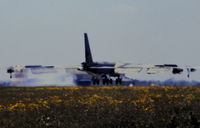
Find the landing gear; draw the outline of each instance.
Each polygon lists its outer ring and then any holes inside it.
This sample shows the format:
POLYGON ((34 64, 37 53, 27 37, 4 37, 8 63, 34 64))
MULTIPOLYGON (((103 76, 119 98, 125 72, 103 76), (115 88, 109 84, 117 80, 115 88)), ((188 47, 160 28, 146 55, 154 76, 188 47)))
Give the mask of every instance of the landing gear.
POLYGON ((104 86, 105 85, 112 85, 113 84, 113 80, 111 79, 105 78, 107 79, 103 79, 102 81, 104 86))
POLYGON ((110 78, 109 82, 112 86, 113 83, 113 80, 111 79, 110 78))
POLYGON ((93 85, 99 85, 100 84, 100 80, 97 78, 93 78, 92 81, 93 85))
POLYGON ((113 83, 112 77, 111 79, 109 75, 102 75, 102 79, 103 77, 102 81, 103 85, 112 85, 113 83))
POLYGON ((103 85, 108 84, 108 79, 105 78, 102 80, 103 84, 103 85))
POLYGON ((121 79, 118 75, 117 78, 113 81, 112 77, 111 79, 110 76, 104 75, 103 74, 100 80, 98 77, 93 77, 92 80, 92 84, 95 85, 101 85, 99 84, 104 85, 121 85, 122 83, 122 77, 121 79))
POLYGON ((115 82, 117 86, 118 85, 121 85, 122 83, 122 78, 118 77, 115 82))

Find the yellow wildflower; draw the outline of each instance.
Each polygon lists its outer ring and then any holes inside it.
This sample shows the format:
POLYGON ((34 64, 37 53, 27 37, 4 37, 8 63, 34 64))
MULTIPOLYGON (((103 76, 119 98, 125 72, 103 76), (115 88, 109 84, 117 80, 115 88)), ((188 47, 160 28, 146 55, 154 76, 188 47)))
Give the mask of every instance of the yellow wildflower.
POLYGON ((27 107, 27 108, 32 110, 35 109, 39 108, 39 105, 38 104, 30 103, 32 104, 28 104, 27 107))
POLYGON ((189 103, 194 99, 195 99, 195 96, 191 94, 189 94, 184 98, 184 102, 189 103))
POLYGON ((18 102, 18 103, 11 105, 7 108, 9 111, 18 110, 25 111, 26 109, 26 105, 22 103, 18 102))

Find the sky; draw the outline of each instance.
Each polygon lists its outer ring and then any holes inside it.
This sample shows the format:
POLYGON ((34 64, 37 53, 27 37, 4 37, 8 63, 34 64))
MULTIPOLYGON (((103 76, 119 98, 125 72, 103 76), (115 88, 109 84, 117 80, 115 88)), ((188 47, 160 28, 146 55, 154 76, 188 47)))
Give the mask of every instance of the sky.
POLYGON ((200 15, 199 0, 113 0, 0 0, 0 59, 1 57, 0 66, 21 65, 32 65, 36 64, 49 65, 64 65, 69 66, 78 65, 84 61, 84 44, 83 33, 86 32, 88 33, 94 61, 127 62, 135 64, 161 64, 170 63, 182 65, 200 65, 200 15))

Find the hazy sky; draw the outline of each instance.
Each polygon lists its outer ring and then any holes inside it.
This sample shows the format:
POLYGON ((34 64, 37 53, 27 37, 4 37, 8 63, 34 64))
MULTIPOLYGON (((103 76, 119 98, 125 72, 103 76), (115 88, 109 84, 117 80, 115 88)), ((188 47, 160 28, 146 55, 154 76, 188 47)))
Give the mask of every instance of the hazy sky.
POLYGON ((93 56, 95 61, 118 61, 136 63, 160 64, 167 63, 175 63, 185 65, 200 65, 200 6, 200 0, 0 0, 0 56, 1 60, 0 65, 5 66, 20 64, 24 65, 29 64, 60 65, 76 65, 84 61, 84 46, 83 33, 87 32, 89 36, 93 56))

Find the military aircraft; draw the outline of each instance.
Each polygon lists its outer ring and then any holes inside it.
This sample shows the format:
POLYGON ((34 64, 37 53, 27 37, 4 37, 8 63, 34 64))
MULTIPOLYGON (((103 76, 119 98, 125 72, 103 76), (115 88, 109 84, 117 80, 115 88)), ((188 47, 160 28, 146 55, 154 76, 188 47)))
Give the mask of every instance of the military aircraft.
POLYGON ((76 75, 78 80, 81 81, 81 79, 87 79, 88 83, 88 85, 102 85, 100 84, 107 85, 118 85, 123 84, 126 78, 125 75, 128 73, 140 73, 140 72, 145 70, 146 74, 155 74, 163 72, 170 72, 173 74, 181 74, 184 70, 189 73, 188 74, 187 76, 189 77, 191 72, 195 72, 198 67, 191 67, 187 66, 185 67, 181 67, 175 64, 152 65, 143 64, 135 65, 134 65, 130 63, 125 63, 119 64, 121 63, 100 62, 94 62, 93 59, 91 51, 88 37, 87 33, 84 33, 85 54, 85 62, 81 62, 81 67, 63 67, 47 66, 37 65, 17 66, 12 66, 6 69, 8 74, 9 72, 11 80, 13 77, 18 78, 22 78, 26 76, 27 72, 31 71, 33 74, 42 73, 55 73, 57 68, 58 69, 62 69, 61 68, 66 70, 66 72, 71 72, 71 73, 76 75))
POLYGON ((115 72, 115 63, 103 62, 94 62, 92 56, 91 50, 90 48, 89 41, 87 33, 84 33, 85 47, 85 62, 82 62, 82 68, 80 68, 80 70, 88 72, 90 75, 91 73, 93 77, 92 78, 93 84, 99 84, 101 79, 103 82, 103 84, 112 84, 113 82, 113 81, 111 77, 117 77, 115 81, 116 84, 121 84, 122 82, 122 78, 120 77, 122 74, 115 72))

